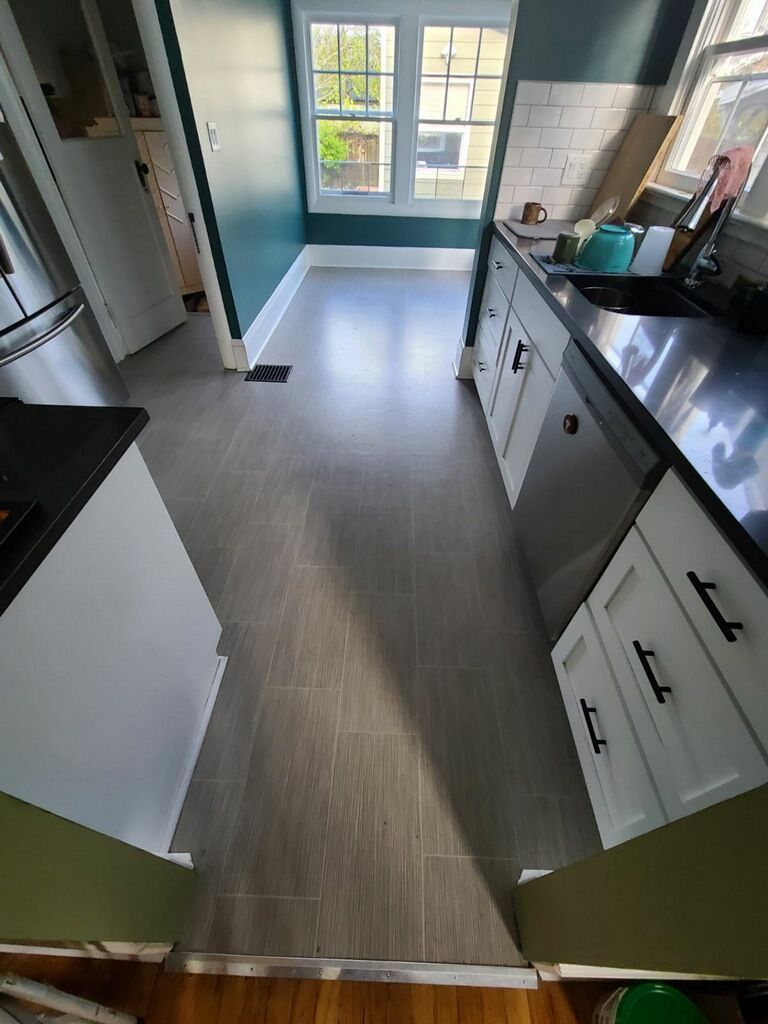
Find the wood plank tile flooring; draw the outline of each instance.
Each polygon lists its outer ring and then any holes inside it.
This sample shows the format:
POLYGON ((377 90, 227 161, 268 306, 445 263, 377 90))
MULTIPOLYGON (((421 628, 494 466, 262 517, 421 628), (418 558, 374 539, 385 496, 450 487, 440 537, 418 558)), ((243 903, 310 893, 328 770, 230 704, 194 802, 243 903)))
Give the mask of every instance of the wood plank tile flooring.
POLYGON ((474 385, 454 380, 450 365, 463 317, 468 279, 463 273, 312 269, 262 357, 295 366, 287 385, 252 384, 221 369, 208 317, 198 317, 122 364, 134 403, 147 406, 153 419, 139 444, 224 628, 220 648, 230 659, 173 848, 192 852, 202 877, 182 950, 519 965, 509 894, 520 868, 555 868, 598 851, 599 844, 533 597, 522 569, 512 521, 474 385))

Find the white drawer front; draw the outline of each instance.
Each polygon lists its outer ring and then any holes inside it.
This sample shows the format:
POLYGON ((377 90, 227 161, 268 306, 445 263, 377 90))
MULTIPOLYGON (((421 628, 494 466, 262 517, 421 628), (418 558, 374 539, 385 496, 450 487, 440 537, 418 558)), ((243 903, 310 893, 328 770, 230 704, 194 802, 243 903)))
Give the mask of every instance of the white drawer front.
POLYGON ((488 340, 493 342, 498 346, 501 342, 509 306, 509 302, 502 292, 496 279, 489 275, 487 279, 481 302, 481 308, 479 318, 479 325, 486 333, 488 340))
POLYGON ((491 241, 488 264, 489 271, 495 278, 508 300, 512 298, 515 283, 518 273, 518 264, 497 237, 493 237, 491 241))
POLYGON ((603 844, 607 848, 665 824, 666 819, 617 689, 611 669, 586 606, 582 605, 554 648, 552 656, 588 790, 603 844))
POLYGON ((737 708, 636 528, 632 528, 591 594, 588 604, 643 750, 670 818, 677 818, 747 790, 768 780, 768 767, 737 708))
POLYGON ((495 362, 492 354, 496 346, 490 345, 482 328, 478 327, 475 342, 472 361, 473 375, 482 406, 487 411, 489 406, 495 371, 495 362))
POLYGON ((730 546, 717 527, 675 474, 669 471, 638 517, 638 525, 651 550, 761 742, 768 752, 768 595, 730 546))
POLYGON ((512 302, 512 307, 532 341, 536 344, 552 375, 556 376, 560 367, 563 352, 569 340, 568 332, 534 287, 523 275, 519 273, 515 286, 512 302))

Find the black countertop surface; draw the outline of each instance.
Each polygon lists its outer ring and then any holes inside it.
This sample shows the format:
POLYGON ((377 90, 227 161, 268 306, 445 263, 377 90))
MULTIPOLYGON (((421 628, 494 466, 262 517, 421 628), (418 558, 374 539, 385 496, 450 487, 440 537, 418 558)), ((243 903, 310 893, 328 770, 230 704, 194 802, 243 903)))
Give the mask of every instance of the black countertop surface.
POLYGON ((499 221, 493 227, 525 274, 547 302, 663 458, 679 473, 762 581, 768 586, 768 341, 739 333, 721 318, 682 318, 637 316, 612 313, 592 305, 564 276, 549 275, 528 255, 531 251, 550 252, 554 242, 529 242, 517 238, 499 221))
POLYGON ((145 409, 133 408, 27 405, 17 400, 0 398, 0 503, 17 499, 36 499, 37 505, 0 546, 0 614, 6 609, 150 419, 145 409))

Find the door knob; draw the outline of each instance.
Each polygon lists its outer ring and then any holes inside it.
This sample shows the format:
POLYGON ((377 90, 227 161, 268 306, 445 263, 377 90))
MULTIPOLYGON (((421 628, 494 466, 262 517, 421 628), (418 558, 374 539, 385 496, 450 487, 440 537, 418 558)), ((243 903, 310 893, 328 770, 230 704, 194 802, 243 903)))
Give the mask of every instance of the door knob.
POLYGON ((563 429, 566 434, 573 435, 577 433, 579 424, 577 415, 572 414, 566 414, 563 420, 563 429))

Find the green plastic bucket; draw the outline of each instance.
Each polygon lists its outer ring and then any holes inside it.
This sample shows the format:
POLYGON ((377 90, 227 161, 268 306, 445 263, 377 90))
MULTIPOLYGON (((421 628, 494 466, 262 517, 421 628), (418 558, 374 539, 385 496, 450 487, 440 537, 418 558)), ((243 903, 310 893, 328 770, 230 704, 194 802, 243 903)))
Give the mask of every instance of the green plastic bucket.
POLYGON ((679 990, 667 984, 646 982, 634 986, 617 989, 601 1002, 595 1010, 593 1017, 594 1024, 707 1024, 707 1019, 695 1005, 679 990))

